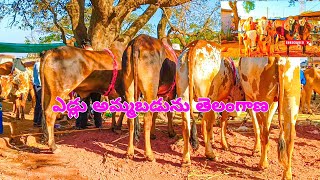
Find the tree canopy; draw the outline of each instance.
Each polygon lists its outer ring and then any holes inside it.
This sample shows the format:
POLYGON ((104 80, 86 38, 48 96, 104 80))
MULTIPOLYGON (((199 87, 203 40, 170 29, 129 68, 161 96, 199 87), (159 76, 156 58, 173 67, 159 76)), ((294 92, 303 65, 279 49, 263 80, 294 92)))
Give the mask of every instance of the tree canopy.
MULTIPOLYGON (((209 9, 201 11, 200 5, 204 3, 214 4, 218 0, 197 0, 190 2, 192 0, 101 0, 6 0, 0 0, 0 20, 4 17, 12 17, 11 26, 17 26, 21 29, 30 29, 41 34, 38 42, 49 42, 62 40, 65 43, 73 36, 79 45, 81 40, 87 38, 91 39, 94 50, 100 50, 111 45, 115 41, 119 41, 126 44, 139 33, 154 34, 158 33, 162 36, 172 35, 172 37, 182 36, 182 39, 190 39, 191 31, 195 35, 199 37, 209 38, 210 32, 214 31, 213 26, 217 25, 217 21, 212 19, 213 15, 212 10, 216 8, 216 4, 209 9), (168 12, 166 16, 163 14, 158 26, 148 23, 150 19, 158 10, 168 12), (195 11, 189 8, 199 4, 197 18, 192 19, 190 14, 185 13, 181 13, 189 7, 188 13, 195 11)), ((30 38, 25 41, 32 42, 30 38)), ((215 12, 220 11, 216 9, 215 12)))

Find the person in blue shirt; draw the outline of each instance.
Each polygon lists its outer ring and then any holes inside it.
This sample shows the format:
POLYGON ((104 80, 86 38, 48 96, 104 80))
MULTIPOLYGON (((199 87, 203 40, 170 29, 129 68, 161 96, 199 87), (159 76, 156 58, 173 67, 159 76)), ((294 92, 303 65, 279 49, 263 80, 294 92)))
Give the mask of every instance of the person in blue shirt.
POLYGON ((301 88, 301 90, 306 83, 306 79, 304 75, 304 73, 302 69, 300 69, 300 76, 301 88))
MULTIPOLYGON (((86 126, 91 126, 91 125, 88 121, 88 114, 90 114, 89 110, 90 105, 90 101, 91 99, 92 103, 96 101, 100 101, 101 97, 102 96, 98 93, 92 93, 88 96, 80 101, 84 101, 87 105, 88 109, 87 108, 87 112, 79 113, 79 117, 76 120, 76 124, 75 129, 84 129, 89 128, 86 126)), ((94 123, 96 128, 102 128, 102 120, 101 113, 97 112, 94 112, 93 115, 94 123)), ((88 39, 84 39, 81 43, 81 48, 93 51, 90 40, 88 39)))
POLYGON ((40 61, 38 61, 34 64, 33 73, 33 84, 35 92, 36 102, 34 116, 34 126, 37 127, 41 127, 42 112, 41 101, 41 85, 39 69, 40 69, 40 61))

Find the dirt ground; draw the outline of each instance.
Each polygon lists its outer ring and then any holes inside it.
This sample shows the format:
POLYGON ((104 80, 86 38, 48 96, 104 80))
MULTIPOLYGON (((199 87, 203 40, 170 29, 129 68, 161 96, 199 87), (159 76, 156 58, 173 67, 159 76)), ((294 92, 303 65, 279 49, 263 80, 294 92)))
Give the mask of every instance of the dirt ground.
MULTIPOLYGON (((271 127, 269 159, 269 168, 260 172, 256 168, 260 158, 251 156, 251 150, 254 144, 253 130, 250 120, 246 124, 250 131, 244 132, 235 131, 240 125, 245 114, 237 120, 229 120, 227 139, 231 146, 231 151, 225 151, 221 149, 220 140, 220 128, 214 127, 215 136, 214 151, 217 156, 215 161, 206 160, 204 153, 204 144, 200 135, 200 148, 191 154, 192 166, 187 168, 181 167, 181 161, 183 146, 180 115, 176 113, 174 124, 174 128, 177 133, 175 138, 170 139, 167 134, 166 122, 158 120, 156 132, 157 139, 152 141, 152 147, 155 154, 156 162, 147 162, 144 157, 144 138, 142 138, 136 147, 134 160, 124 159, 128 141, 128 131, 125 123, 122 134, 117 134, 108 129, 111 124, 111 119, 106 119, 103 130, 91 129, 83 131, 74 131, 64 134, 56 134, 56 141, 61 151, 55 155, 48 152, 48 147, 39 143, 37 136, 23 136, 19 139, 27 143, 21 143, 17 137, 10 143, 11 147, 0 150, 0 179, 137 179, 209 179, 280 179, 283 170, 277 159, 277 142, 279 131, 277 127, 276 116, 271 127)), ((301 114, 296 125, 297 135, 295 141, 292 169, 294 179, 320 179, 320 115, 313 116, 301 114)), ((27 116, 27 120, 17 122, 15 134, 32 133, 40 130, 32 126, 32 116, 27 116)), ((4 121, 8 123, 14 120, 9 114, 12 104, 4 102, 4 121)), ((74 120, 62 121, 56 121, 68 130, 74 124, 74 120)), ((9 136, 9 127, 5 126, 5 134, 0 137, 9 136)), ((198 124, 198 133, 201 128, 198 124)))
MULTIPOLYGON (((306 48, 306 54, 303 54, 302 51, 302 46, 298 47, 297 45, 291 45, 289 48, 289 56, 292 57, 310 57, 308 56, 315 57, 319 57, 320 55, 320 46, 311 46, 307 45, 306 48)), ((222 56, 225 57, 244 57, 244 45, 241 45, 241 55, 239 55, 239 45, 238 41, 236 42, 234 42, 222 44, 222 47, 228 48, 226 52, 222 52, 222 56)), ((287 47, 284 43, 284 41, 280 41, 279 44, 280 51, 275 51, 273 55, 278 54, 282 56, 287 56, 286 51, 287 47)), ((252 51, 252 56, 250 57, 261 57, 266 56, 266 53, 263 55, 259 51, 255 50, 257 51, 252 51)), ((264 52, 267 52, 266 51, 266 49, 264 47, 264 52)), ((275 47, 271 46, 271 50, 272 49, 275 47)))

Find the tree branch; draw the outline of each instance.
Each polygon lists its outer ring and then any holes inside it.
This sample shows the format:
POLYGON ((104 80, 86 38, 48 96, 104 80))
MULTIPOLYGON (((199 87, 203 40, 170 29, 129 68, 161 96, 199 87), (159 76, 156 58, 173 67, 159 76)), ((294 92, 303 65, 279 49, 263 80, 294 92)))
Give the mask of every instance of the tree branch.
POLYGON ((138 6, 149 4, 153 4, 160 7, 169 7, 176 6, 192 1, 190 0, 134 0, 135 5, 138 6))
POLYGON ((72 25, 72 28, 73 32, 78 44, 82 44, 81 43, 82 40, 87 38, 88 37, 87 30, 84 20, 84 13, 85 9, 84 5, 85 1, 83 0, 72 0, 66 5, 65 9, 67 10, 68 14, 70 17, 72 25))
POLYGON ((195 36, 205 31, 206 30, 210 30, 209 26, 210 22, 210 18, 213 14, 213 13, 219 9, 221 8, 219 7, 215 7, 212 11, 208 18, 207 19, 203 26, 199 31, 191 33, 189 33, 180 29, 172 24, 169 19, 169 17, 166 12, 165 9, 166 8, 162 8, 163 11, 168 23, 170 26, 171 27, 169 31, 170 32, 175 31, 173 32, 178 32, 178 33, 183 35, 186 36, 195 36))
POLYGON ((170 39, 177 38, 178 38, 182 46, 182 50, 187 44, 182 34, 171 34, 169 35, 168 35, 170 39))
MULTIPOLYGON (((166 36, 166 33, 165 32, 168 21, 168 19, 166 17, 165 13, 162 13, 162 16, 158 24, 157 29, 158 39, 161 39, 166 36)), ((163 9, 161 10, 166 11, 166 13, 169 17, 170 19, 172 12, 173 11, 169 8, 167 9, 163 9)))
POLYGON ((128 44, 129 42, 140 29, 147 23, 154 14, 157 11, 158 7, 154 5, 150 5, 139 18, 134 21, 131 26, 124 34, 117 38, 118 41, 123 41, 124 44, 128 44))
MULTIPOLYGON (((57 14, 55 11, 55 9, 50 5, 48 1, 44 0, 41 1, 46 5, 48 10, 53 14, 53 21, 55 25, 61 32, 61 37, 63 41, 63 43, 67 44, 65 43, 67 43, 66 37, 66 34, 64 28, 58 23, 57 14)), ((57 3, 55 7, 57 7, 58 3, 57 3)))

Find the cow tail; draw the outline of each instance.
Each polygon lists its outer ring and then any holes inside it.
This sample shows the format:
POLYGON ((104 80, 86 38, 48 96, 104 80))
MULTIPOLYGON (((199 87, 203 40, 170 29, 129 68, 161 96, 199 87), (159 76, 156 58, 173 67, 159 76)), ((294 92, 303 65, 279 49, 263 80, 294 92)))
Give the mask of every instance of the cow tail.
MULTIPOLYGON (((138 49, 134 49, 135 46, 132 45, 131 48, 131 55, 133 64, 134 86, 134 101, 137 102, 139 97, 138 88, 138 67, 139 55, 139 51, 138 49)), ((137 143, 139 141, 140 135, 140 128, 139 117, 139 113, 138 115, 134 120, 134 137, 137 143)))
POLYGON ((189 140, 190 143, 192 148, 195 150, 197 150, 199 147, 199 143, 198 139, 197 134, 196 120, 193 114, 193 101, 194 97, 193 86, 194 82, 193 79, 193 75, 194 59, 192 56, 192 51, 190 50, 188 54, 188 59, 189 83, 189 93, 190 111, 190 116, 192 120, 191 131, 190 137, 189 140))
MULTIPOLYGON (((41 106, 42 112, 41 122, 42 130, 44 134, 44 141, 47 141, 48 139, 48 133, 47 124, 45 116, 45 112, 46 110, 44 104, 44 99, 45 93, 44 95, 45 90, 44 71, 44 66, 46 59, 47 55, 46 51, 42 51, 40 54, 40 72, 41 90, 41 106)), ((50 98, 52 98, 51 96, 50 98)))
POLYGON ((279 85, 279 89, 278 108, 278 118, 280 130, 278 144, 278 161, 286 167, 287 162, 288 158, 286 150, 286 143, 284 137, 284 131, 282 121, 283 108, 284 90, 284 75, 286 60, 286 58, 281 58, 277 57, 278 59, 278 69, 279 85))

